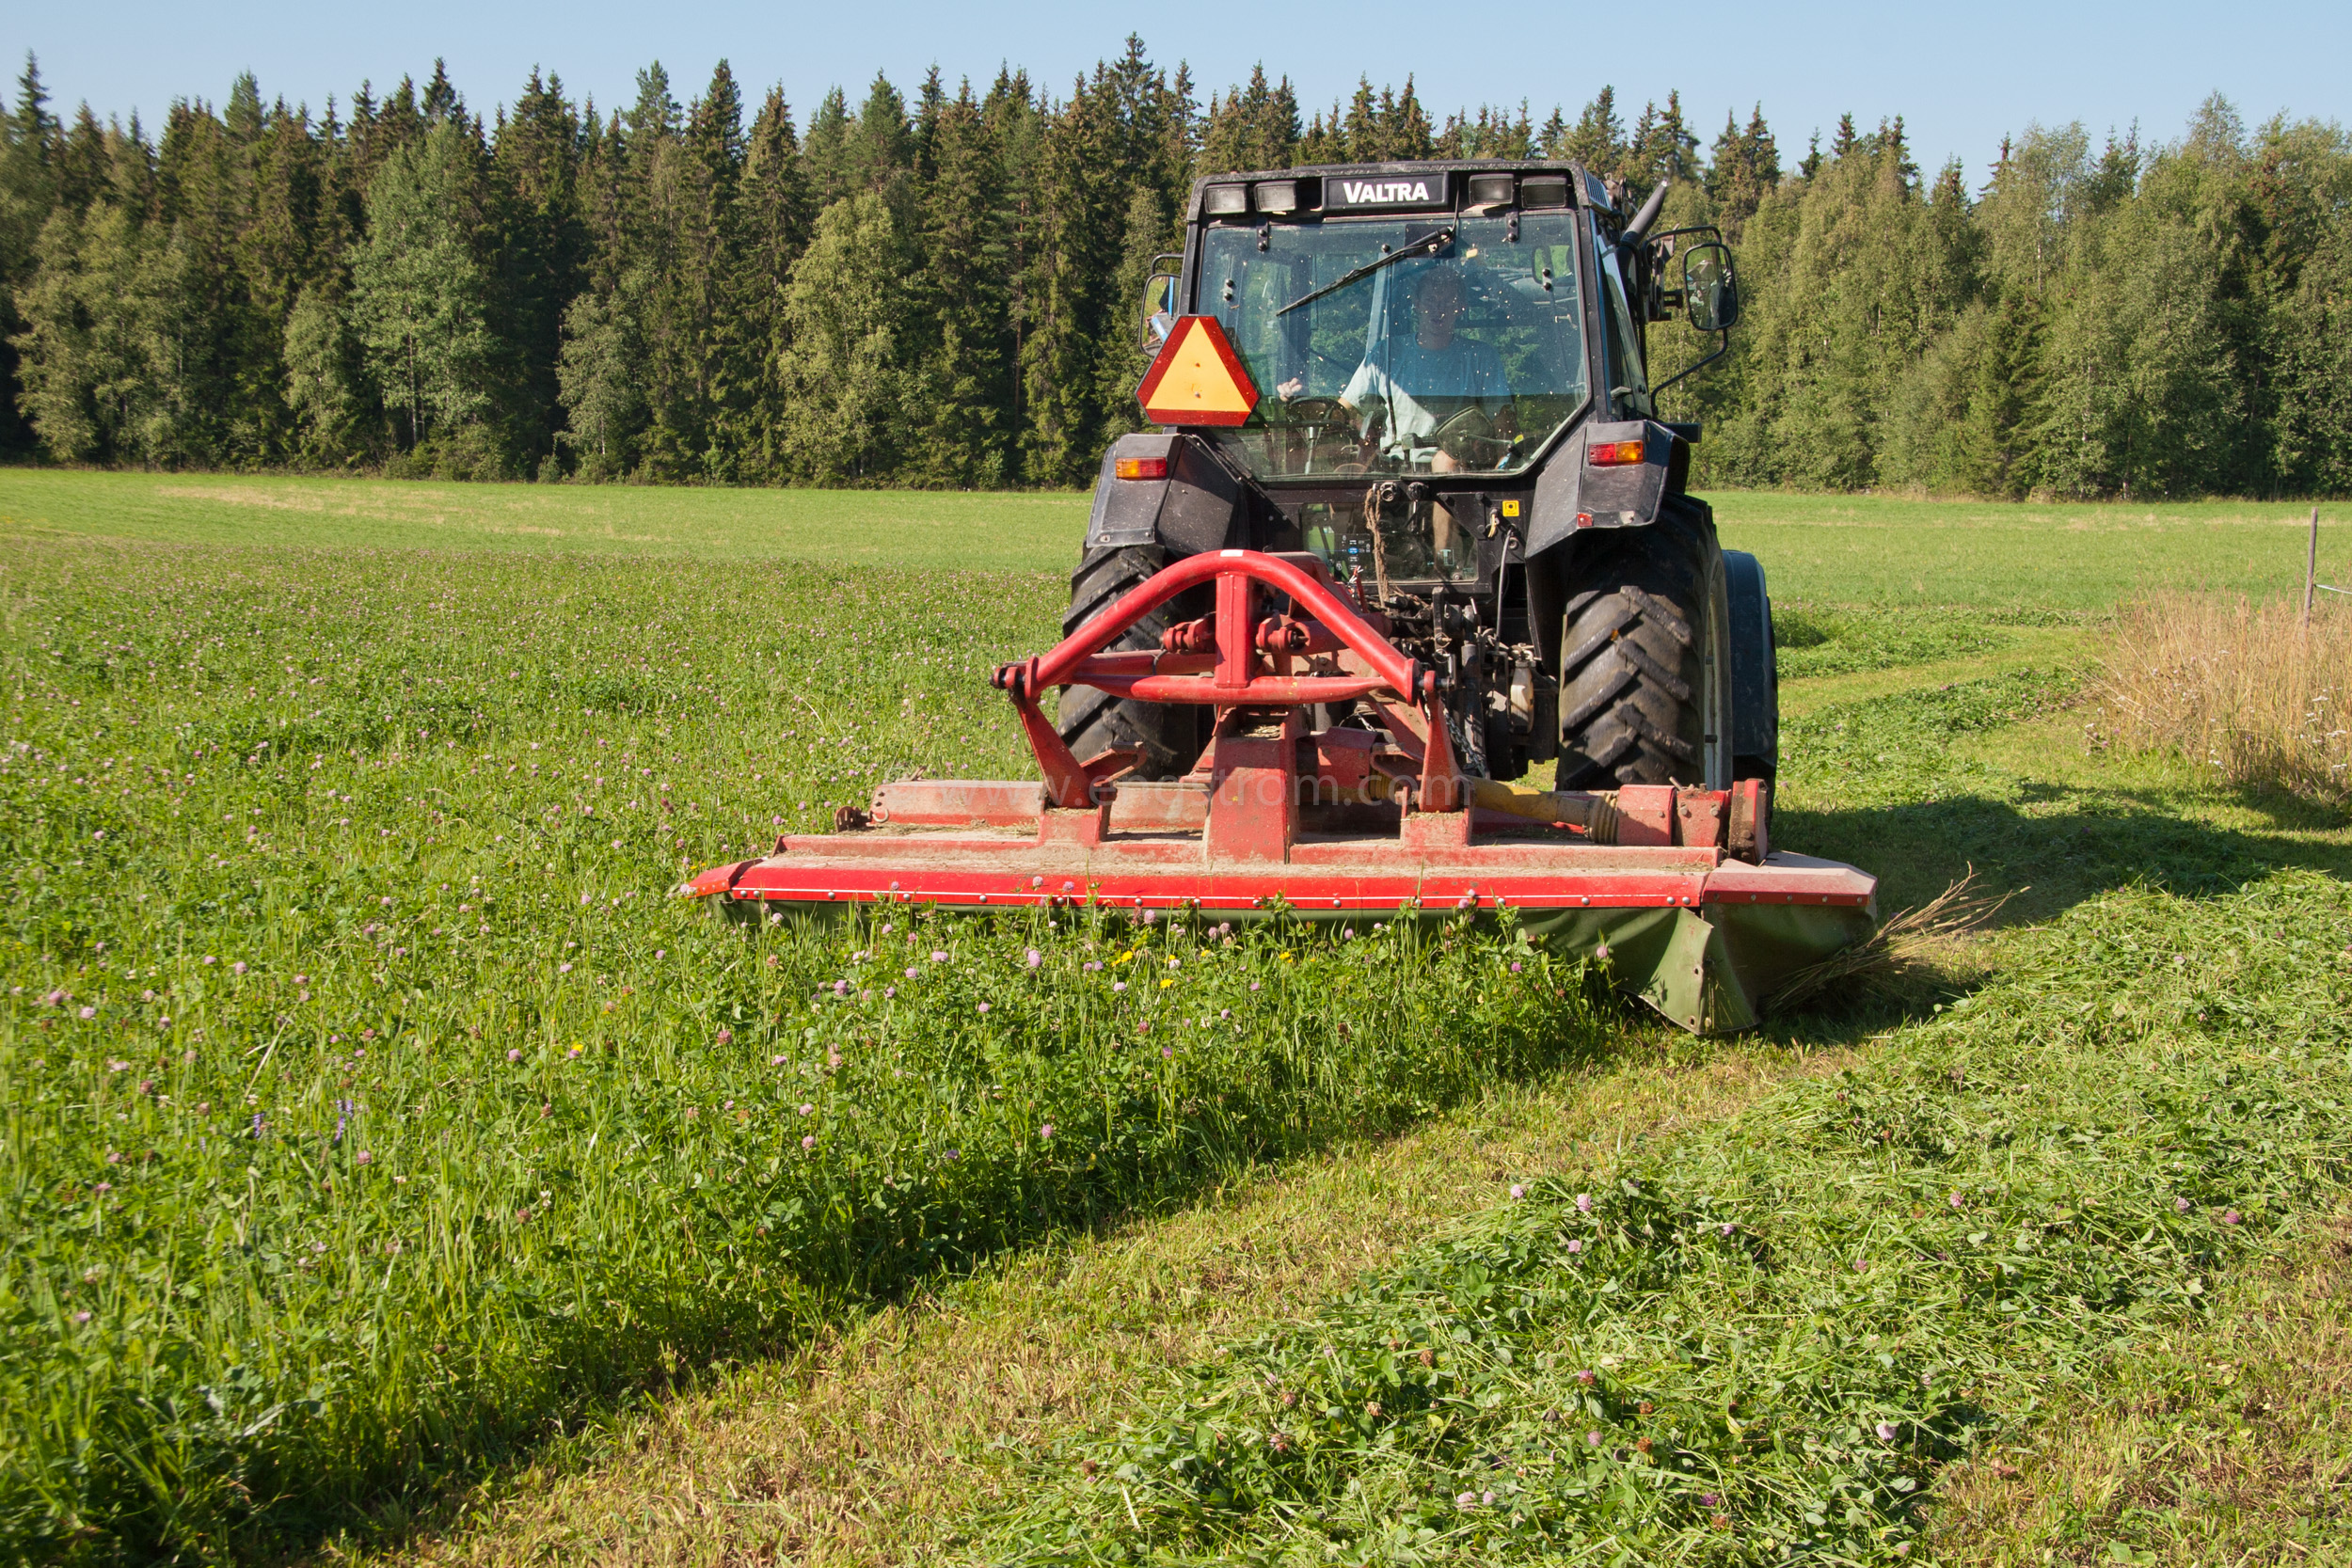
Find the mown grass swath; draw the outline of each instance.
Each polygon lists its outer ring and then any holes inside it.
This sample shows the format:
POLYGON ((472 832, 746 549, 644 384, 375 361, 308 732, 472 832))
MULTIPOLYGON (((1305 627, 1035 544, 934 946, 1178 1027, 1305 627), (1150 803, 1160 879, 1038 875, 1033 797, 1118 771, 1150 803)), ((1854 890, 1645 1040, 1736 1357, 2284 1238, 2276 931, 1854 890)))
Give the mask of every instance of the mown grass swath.
POLYGON ((0 1189, 10 1243, 0 1275, 0 1542, 8 1555, 222 1554, 291 1539, 511 1451, 604 1394, 791 1340, 847 1306, 1024 1237, 1153 1204, 1255 1160, 1402 1121, 1598 1038, 1581 974, 1495 932, 1226 930, 1076 914, 972 925, 900 910, 878 921, 743 933, 664 899, 679 872, 818 818, 887 771, 1002 753, 1009 731, 972 678, 1051 583, 774 568, 732 582, 719 626, 700 571, 393 558, 72 549, 32 558, 15 577, 4 667, 11 721, 0 791, 8 879, 0 973, 0 1189))
POLYGON ((2268 1245, 2343 1183, 2352 1158, 2352 963, 2341 952, 2352 900, 2335 879, 2291 873, 2239 895, 2201 902, 2127 891, 2081 907, 2012 958, 1999 978, 1851 1071, 1795 1085, 1729 1125, 1524 1193, 1302 1325, 1231 1347, 1115 1437, 1056 1453, 1041 1497, 1002 1526, 987 1554, 1059 1561, 1495 1560, 1693 1562, 1888 1562, 1909 1553, 1936 1466, 2090 1397, 2114 1354, 2212 1301, 2220 1274, 2268 1245))

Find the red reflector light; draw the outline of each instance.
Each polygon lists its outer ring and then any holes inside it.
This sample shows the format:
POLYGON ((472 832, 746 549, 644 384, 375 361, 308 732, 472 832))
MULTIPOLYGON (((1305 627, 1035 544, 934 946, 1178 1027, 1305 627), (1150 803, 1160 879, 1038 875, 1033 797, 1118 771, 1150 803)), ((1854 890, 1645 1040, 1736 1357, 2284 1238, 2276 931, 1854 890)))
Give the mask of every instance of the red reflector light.
POLYGON ((1644 460, 1645 445, 1641 440, 1596 443, 1589 447, 1587 462, 1591 466, 1617 466, 1638 464, 1644 460))
POLYGON ((1165 480, 1168 475, 1168 459, 1164 457, 1118 459, 1115 464, 1115 476, 1121 480, 1165 480))

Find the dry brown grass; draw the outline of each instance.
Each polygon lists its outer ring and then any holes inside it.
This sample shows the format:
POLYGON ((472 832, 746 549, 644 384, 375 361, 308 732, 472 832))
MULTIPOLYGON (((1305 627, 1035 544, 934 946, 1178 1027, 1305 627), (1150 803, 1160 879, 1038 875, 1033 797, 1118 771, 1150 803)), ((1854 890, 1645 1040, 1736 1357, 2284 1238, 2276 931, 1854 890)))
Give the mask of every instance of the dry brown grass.
POLYGON ((1644 1139, 1729 1116, 1794 1076, 1851 1066, 1848 1051, 1794 1053, 1759 1040, 1677 1061, 1664 1042, 1611 1069, 1512 1088, 1393 1142, 1342 1149, 1122 1231, 1010 1258, 976 1277, 850 1325, 795 1363, 746 1369, 722 1392, 681 1398, 454 1509, 455 1515, 387 1554, 326 1551, 324 1559, 405 1568, 520 1563, 878 1565, 956 1559, 961 1535, 1058 1438, 1112 1422, 1218 1341, 1306 1313, 1461 1216, 1496 1204, 1509 1181, 1577 1169, 1644 1139))
POLYGON ((2175 749, 2218 782, 2234 785, 2270 785, 2337 801, 2352 799, 2352 615, 2332 603, 2317 606, 2307 630, 2299 604, 2177 593, 2139 602, 2122 613, 2092 696, 2098 714, 2091 726, 2094 741, 2138 750, 2175 749))
POLYGON ((2340 1222, 2299 1259, 2233 1285, 2212 1316, 2137 1352, 2095 1407, 2058 1414, 2026 1442, 1953 1467, 1937 1484, 1933 1534, 1934 1560, 1993 1568, 2129 1562, 2172 1567, 2352 1563, 2352 1226, 2340 1222))
POLYGON ((1767 1014, 1786 1013, 1832 991, 1859 996, 1899 997, 1927 987, 1961 984, 1983 972, 1986 960, 1973 939, 2014 895, 1991 895, 1977 889, 1974 867, 1925 904, 1903 911, 1883 922, 1869 938, 1795 973, 1764 1000, 1767 1014))

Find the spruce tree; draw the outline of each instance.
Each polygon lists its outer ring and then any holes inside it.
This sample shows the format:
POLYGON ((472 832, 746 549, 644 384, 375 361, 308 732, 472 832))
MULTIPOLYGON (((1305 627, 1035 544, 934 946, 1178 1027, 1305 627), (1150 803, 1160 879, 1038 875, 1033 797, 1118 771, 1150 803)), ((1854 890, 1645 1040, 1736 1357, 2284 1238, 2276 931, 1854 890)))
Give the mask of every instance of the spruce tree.
POLYGON ((1623 125, 1615 108, 1613 87, 1605 84, 1592 101, 1585 105, 1576 125, 1568 133, 1559 154, 1583 165, 1589 171, 1605 178, 1621 173, 1627 157, 1623 125))
POLYGON ((498 347, 488 327, 491 278, 475 250, 479 207, 477 149, 469 127, 453 117, 437 119, 422 139, 392 154, 368 191, 369 235, 354 263, 350 314, 370 370, 398 419, 403 443, 412 451, 440 436, 445 442, 444 461, 462 471, 479 472, 485 453, 458 440, 490 411, 498 347))
POLYGON ((926 198, 923 240, 930 359, 920 378, 922 404, 911 411, 912 475, 924 483, 965 489, 1002 485, 1013 475, 1015 460, 1012 394, 1009 235, 1006 230, 1006 178, 1002 151, 966 82, 933 116, 932 145, 936 173, 926 198))

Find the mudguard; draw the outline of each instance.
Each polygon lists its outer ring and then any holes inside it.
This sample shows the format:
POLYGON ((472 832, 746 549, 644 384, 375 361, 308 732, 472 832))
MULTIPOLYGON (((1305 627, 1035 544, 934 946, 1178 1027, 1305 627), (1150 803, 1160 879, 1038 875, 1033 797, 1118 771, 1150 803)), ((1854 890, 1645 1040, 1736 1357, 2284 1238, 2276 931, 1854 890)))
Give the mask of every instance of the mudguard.
POLYGON ((1776 655, 1765 574, 1758 559, 1745 551, 1724 550, 1732 649, 1733 777, 1772 780, 1776 776, 1778 723, 1776 655))
POLYGON ((1266 547, 1281 529, 1280 513, 1256 484, 1235 472, 1204 440, 1187 434, 1147 432, 1122 436, 1108 449, 1099 473, 1086 541, 1086 550, 1149 546, 1160 546, 1170 560, 1228 547, 1266 547), (1163 464, 1163 478, 1119 479, 1118 464, 1132 460, 1163 464))
POLYGON ((1589 423, 1577 430, 1548 458, 1538 475, 1525 549, 1531 558, 1586 529, 1643 526, 1654 522, 1666 499, 1686 490, 1690 444, 1664 425, 1650 420, 1589 423), (1592 467, 1585 458, 1594 444, 1641 441, 1643 461, 1620 466, 1592 467))

